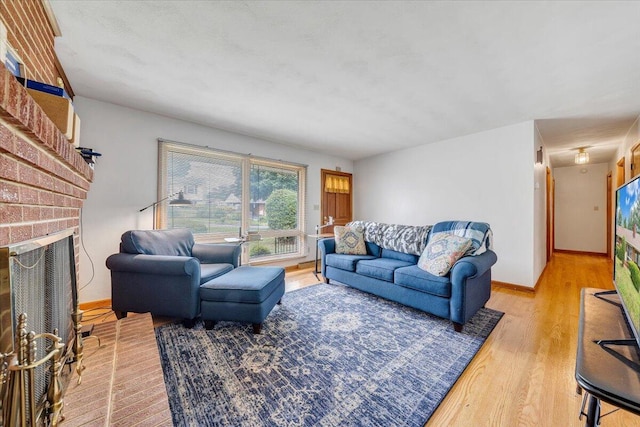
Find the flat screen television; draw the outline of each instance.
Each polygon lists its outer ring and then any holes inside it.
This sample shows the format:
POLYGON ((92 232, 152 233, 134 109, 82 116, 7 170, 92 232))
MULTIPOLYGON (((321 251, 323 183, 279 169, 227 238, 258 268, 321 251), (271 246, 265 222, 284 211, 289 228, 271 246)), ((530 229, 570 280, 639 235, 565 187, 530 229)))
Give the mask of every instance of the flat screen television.
POLYGON ((614 269, 614 283, 622 303, 628 322, 638 344, 640 347, 640 217, 640 175, 619 188, 616 193, 615 246, 614 269))

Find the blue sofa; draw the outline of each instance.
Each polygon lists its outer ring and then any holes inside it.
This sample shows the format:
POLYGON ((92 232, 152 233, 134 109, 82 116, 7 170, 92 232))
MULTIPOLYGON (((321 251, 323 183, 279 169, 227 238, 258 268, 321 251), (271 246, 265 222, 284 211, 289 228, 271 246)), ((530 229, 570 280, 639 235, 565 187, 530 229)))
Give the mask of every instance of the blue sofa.
POLYGON ((112 308, 118 318, 126 317, 127 312, 149 312, 155 315, 183 318, 185 326, 191 327, 200 312, 199 286, 230 271, 239 266, 240 246, 235 244, 195 244, 192 233, 187 229, 172 229, 170 230, 141 230, 127 231, 121 236, 120 253, 109 256, 106 261, 106 265, 111 271, 112 293, 112 308))
POLYGON ((462 331, 463 325, 489 300, 491 293, 491 267, 497 262, 497 256, 491 249, 491 231, 487 223, 449 221, 430 226, 403 226, 361 221, 355 221, 347 225, 363 228, 367 255, 348 255, 335 253, 335 238, 327 238, 318 242, 322 263, 322 273, 326 283, 333 280, 372 294, 397 302, 452 321, 456 332, 462 331), (432 235, 443 232, 466 236, 473 235, 474 248, 479 254, 460 258, 445 276, 435 276, 417 266, 418 259, 432 235))

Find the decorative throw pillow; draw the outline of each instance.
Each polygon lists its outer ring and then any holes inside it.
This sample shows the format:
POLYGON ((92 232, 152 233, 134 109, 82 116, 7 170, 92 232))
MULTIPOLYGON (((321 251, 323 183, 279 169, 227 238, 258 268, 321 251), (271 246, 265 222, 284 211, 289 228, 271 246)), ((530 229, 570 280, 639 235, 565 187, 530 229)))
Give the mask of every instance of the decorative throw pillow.
POLYGON ((443 276, 447 274, 456 261, 462 257, 472 244, 472 240, 447 233, 439 233, 431 238, 420 257, 418 263, 418 267, 436 276, 443 276))
POLYGON ((334 232, 336 248, 335 251, 339 254, 362 255, 367 255, 364 237, 364 230, 360 227, 334 226, 334 232))

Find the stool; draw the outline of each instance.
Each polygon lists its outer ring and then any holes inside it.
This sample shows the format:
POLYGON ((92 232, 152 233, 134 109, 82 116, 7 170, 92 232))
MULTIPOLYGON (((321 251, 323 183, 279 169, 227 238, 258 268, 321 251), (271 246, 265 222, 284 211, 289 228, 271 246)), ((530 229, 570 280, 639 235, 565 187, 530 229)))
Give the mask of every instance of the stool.
POLYGON ((280 303, 285 291, 284 272, 283 267, 262 267, 242 266, 213 279, 200 286, 201 314, 206 329, 212 329, 217 321, 235 321, 252 323, 254 334, 259 334, 264 320, 272 310, 276 303, 280 303))

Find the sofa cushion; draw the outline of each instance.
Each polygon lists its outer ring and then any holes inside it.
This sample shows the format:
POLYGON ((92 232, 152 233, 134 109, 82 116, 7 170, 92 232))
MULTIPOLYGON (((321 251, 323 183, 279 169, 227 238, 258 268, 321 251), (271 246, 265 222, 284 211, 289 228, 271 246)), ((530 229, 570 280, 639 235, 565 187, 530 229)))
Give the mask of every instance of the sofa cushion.
POLYGON ((439 233, 431 238, 417 264, 419 268, 437 276, 442 276, 446 275, 457 260, 461 258, 472 245, 471 240, 448 233, 439 233))
POLYGON ((382 249, 381 257, 404 261, 408 262, 415 265, 418 261, 419 257, 415 255, 405 253, 387 249, 382 249))
POLYGON ((373 255, 375 257, 380 257, 382 248, 376 244, 365 240, 365 245, 367 250, 367 254, 369 255, 373 255))
POLYGON ((415 265, 395 269, 394 278, 394 283, 400 286, 447 298, 451 297, 451 284, 449 276, 443 277, 433 275, 421 269, 415 265))
POLYGON ((121 252, 135 254, 158 255, 191 256, 194 243, 194 239, 190 230, 186 229, 172 229, 168 230, 134 230, 125 232, 121 237, 121 252))
POLYGON ((483 253, 488 249, 492 249, 493 243, 493 235, 491 230, 489 224, 480 222, 462 221, 444 221, 434 225, 429 238, 429 242, 440 233, 447 233, 456 235, 460 237, 471 239, 472 245, 468 250, 466 255, 479 255, 483 253))
POLYGON ((412 263, 395 259, 387 258, 377 258, 375 259, 359 261, 356 266, 356 273, 366 276, 390 282, 393 282, 394 276, 394 272, 397 268, 404 267, 411 265, 412 263))
POLYGON ((335 226, 334 229, 335 240, 336 246, 335 251, 337 254, 366 255, 367 251, 364 239, 363 229, 361 227, 357 227, 335 226))
POLYGON ((368 260, 377 258, 371 255, 358 255, 336 254, 328 254, 325 258, 326 265, 343 270, 348 271, 355 272, 357 263, 362 260, 368 260))
POLYGON ((264 267, 242 266, 228 273, 213 279, 204 284, 200 288, 200 296, 202 300, 208 301, 229 302, 252 303, 258 304, 264 301, 279 287, 283 285, 285 273, 283 267, 264 267))
POLYGON ((234 267, 232 264, 224 263, 216 263, 212 264, 200 264, 201 275, 200 284, 205 283, 210 280, 220 276, 234 269, 234 267))

